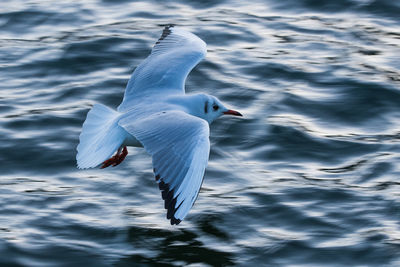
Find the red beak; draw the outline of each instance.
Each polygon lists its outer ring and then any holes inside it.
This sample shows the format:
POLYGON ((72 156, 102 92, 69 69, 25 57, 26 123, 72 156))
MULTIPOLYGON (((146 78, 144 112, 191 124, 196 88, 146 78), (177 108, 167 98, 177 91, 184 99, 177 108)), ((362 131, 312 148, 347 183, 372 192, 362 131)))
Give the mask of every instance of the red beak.
POLYGON ((237 111, 233 110, 229 110, 225 112, 222 112, 227 115, 240 116, 242 116, 242 114, 237 111))

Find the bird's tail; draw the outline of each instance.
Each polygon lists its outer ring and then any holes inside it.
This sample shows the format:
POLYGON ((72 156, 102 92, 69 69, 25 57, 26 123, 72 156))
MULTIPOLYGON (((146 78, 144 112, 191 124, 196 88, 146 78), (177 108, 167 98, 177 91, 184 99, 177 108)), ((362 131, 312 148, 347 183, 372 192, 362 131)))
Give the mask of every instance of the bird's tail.
POLYGON ((95 104, 92 109, 88 112, 87 117, 83 125, 79 140, 79 144, 77 147, 77 154, 76 159, 78 168, 82 169, 95 167, 97 166, 112 156, 115 151, 121 146, 126 136, 126 131, 118 125, 119 113, 101 104, 95 104))

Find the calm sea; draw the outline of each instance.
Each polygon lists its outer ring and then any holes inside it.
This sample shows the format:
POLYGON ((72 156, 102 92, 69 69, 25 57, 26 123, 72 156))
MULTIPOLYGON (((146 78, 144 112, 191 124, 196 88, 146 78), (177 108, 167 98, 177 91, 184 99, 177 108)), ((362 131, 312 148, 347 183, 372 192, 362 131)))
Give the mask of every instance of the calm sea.
POLYGON ((345 0, 165 1, 90 0, 86 1, 8 0, 0 4, 0 266, 7 266, 360 266, 400 266, 400 2, 396 0, 345 0), (143 149, 130 148, 128 158, 118 168, 77 170, 75 159, 79 133, 87 112, 93 104, 100 103, 116 108, 122 99, 126 83, 135 67, 148 55, 164 24, 176 24, 200 36, 208 45, 208 56, 190 74, 186 86, 187 93, 205 92, 216 96, 229 106, 244 114, 244 118, 221 118, 211 126, 211 154, 202 189, 198 199, 185 221, 173 228, 166 219, 162 200, 152 172, 151 159, 143 149))

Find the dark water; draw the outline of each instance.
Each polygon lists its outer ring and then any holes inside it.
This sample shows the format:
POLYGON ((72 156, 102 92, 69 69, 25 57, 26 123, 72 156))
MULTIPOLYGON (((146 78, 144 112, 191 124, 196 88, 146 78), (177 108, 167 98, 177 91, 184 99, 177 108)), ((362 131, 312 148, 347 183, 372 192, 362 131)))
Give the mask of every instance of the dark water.
POLYGON ((187 266, 400 266, 400 2, 392 0, 335 0, 225 1, 81 1, 11 0, 0 4, 0 266, 138 266, 142 265, 187 266), (166 23, 174 23, 197 34, 208 43, 208 56, 192 73, 187 82, 187 91, 213 94, 245 115, 244 119, 221 119, 212 125, 210 161, 199 198, 185 221, 177 227, 170 226, 152 173, 151 158, 141 149, 130 148, 127 160, 117 168, 85 170, 75 168, 75 151, 81 126, 88 110, 96 102, 116 108, 121 101, 126 83, 132 71, 146 56, 166 23))

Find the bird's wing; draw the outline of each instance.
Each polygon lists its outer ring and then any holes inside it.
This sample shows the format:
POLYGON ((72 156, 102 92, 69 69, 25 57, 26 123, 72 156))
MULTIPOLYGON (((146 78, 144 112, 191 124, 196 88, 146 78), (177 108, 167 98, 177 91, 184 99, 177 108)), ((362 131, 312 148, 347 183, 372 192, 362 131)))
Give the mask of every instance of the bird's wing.
POLYGON ((195 201, 199 192, 208 160, 210 148, 209 137, 209 124, 204 120, 180 111, 165 111, 152 114, 145 118, 135 120, 134 116, 129 116, 120 120, 119 125, 121 126, 140 141, 147 152, 151 154, 152 158, 155 176, 162 194, 167 212, 167 218, 171 220, 171 224, 179 224, 188 213, 195 201))
POLYGON ((122 111, 128 109, 130 100, 144 95, 148 96, 154 93, 158 94, 162 92, 169 93, 184 93, 184 84, 187 76, 194 66, 198 64, 200 60, 204 58, 206 54, 206 46, 205 42, 195 35, 182 29, 171 25, 165 27, 161 36, 153 48, 150 55, 135 69, 127 85, 123 101, 117 110, 122 111))

